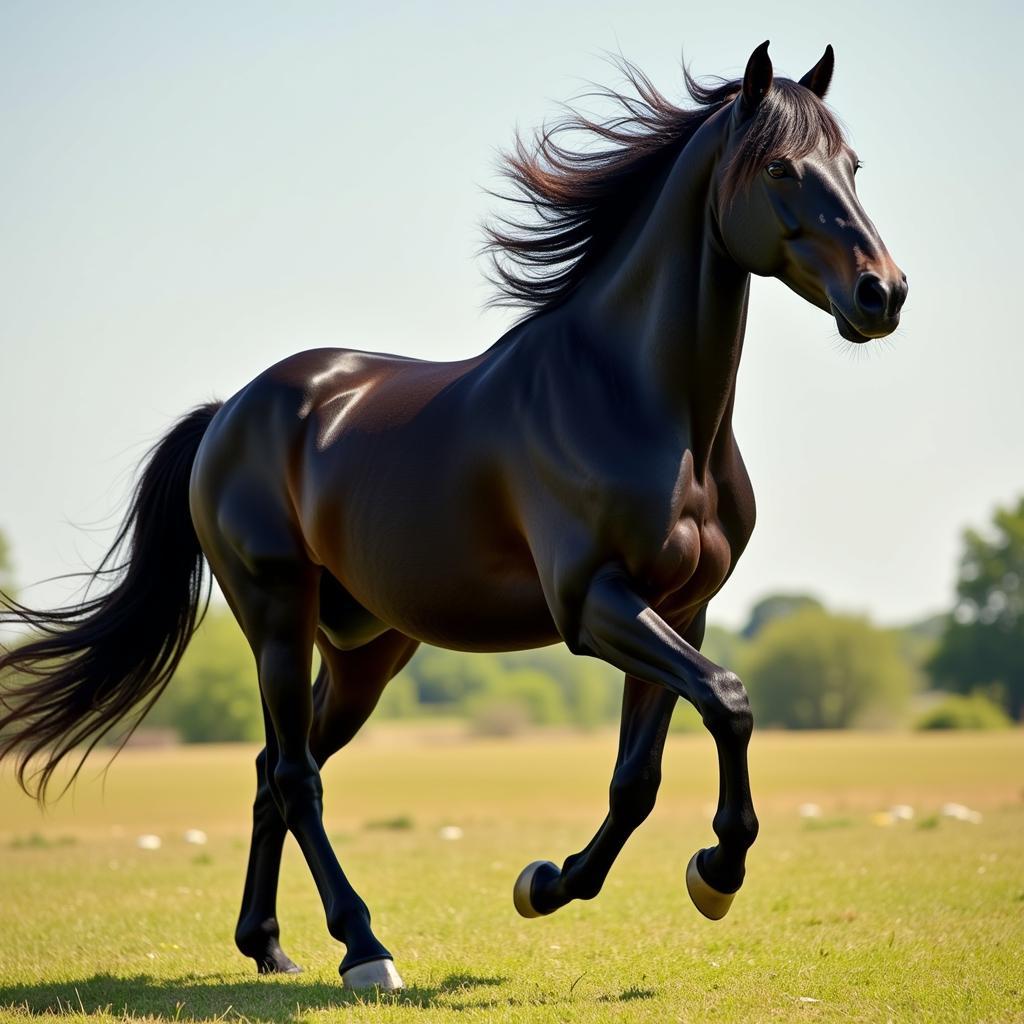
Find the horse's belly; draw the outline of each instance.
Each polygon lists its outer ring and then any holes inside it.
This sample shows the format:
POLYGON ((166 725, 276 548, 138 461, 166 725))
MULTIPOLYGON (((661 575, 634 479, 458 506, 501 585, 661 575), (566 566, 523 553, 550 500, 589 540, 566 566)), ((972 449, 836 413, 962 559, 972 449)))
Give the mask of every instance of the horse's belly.
POLYGON ((371 615, 416 640, 450 649, 470 651, 492 651, 526 649, 557 643, 560 639, 532 561, 525 552, 472 544, 472 530, 455 531, 422 523, 420 532, 406 536, 399 530, 389 531, 389 545, 357 544, 336 572, 348 591, 371 615))
POLYGON ((473 651, 502 651, 534 648, 556 643, 560 638, 539 586, 520 579, 475 579, 463 577, 456 579, 437 579, 418 585, 416 580, 408 580, 401 590, 391 593, 378 591, 374 598, 374 613, 399 631, 422 642, 454 650, 473 651))

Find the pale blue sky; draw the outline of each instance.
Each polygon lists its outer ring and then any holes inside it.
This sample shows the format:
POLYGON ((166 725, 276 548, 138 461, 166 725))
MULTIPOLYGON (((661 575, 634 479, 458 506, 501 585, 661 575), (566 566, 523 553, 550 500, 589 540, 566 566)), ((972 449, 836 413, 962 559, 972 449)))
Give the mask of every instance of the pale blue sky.
MULTIPOLYGON (((129 470, 175 415, 210 396, 226 397, 270 363, 298 349, 328 344, 443 359, 479 352, 504 330, 510 314, 484 311, 478 223, 495 206, 482 189, 494 183, 495 151, 593 80, 615 81, 600 52, 621 49, 673 97, 681 95, 680 52, 698 73, 738 75, 753 47, 768 37, 777 72, 799 77, 832 41, 838 65, 830 98, 863 160, 860 195, 912 285, 902 327, 890 343, 853 353, 838 342, 833 323, 774 281, 756 281, 737 406, 736 430, 757 492, 760 519, 751 546, 713 610, 712 621, 738 622, 752 599, 770 589, 809 589, 832 603, 894 621, 943 607, 950 598, 961 529, 1023 491, 1024 339, 1019 325, 1022 145, 1019 73, 1024 17, 1012 3, 704 3, 621 1, 343 5, 332 3, 45 3, 0 2, 0 437, 0 526, 10 535, 22 582, 76 569, 95 558, 109 534, 75 529, 121 510, 129 470)), ((46 603, 67 592, 51 584, 28 595, 46 603)))

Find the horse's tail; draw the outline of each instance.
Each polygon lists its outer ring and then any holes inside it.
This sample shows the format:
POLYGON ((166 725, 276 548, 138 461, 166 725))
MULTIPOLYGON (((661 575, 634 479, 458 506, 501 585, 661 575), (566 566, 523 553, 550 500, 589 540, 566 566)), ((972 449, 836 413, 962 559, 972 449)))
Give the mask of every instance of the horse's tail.
POLYGON ((57 765, 77 747, 87 744, 63 792, 76 777, 87 755, 112 728, 135 711, 124 732, 122 745, 164 690, 204 612, 208 594, 203 557, 189 510, 189 480, 199 445, 220 403, 199 406, 178 421, 147 454, 124 521, 111 547, 96 570, 82 574, 90 584, 113 580, 104 593, 52 611, 36 611, 0 593, 0 625, 25 625, 35 637, 13 648, 0 647, 0 759, 15 753, 18 784, 42 802, 57 765))

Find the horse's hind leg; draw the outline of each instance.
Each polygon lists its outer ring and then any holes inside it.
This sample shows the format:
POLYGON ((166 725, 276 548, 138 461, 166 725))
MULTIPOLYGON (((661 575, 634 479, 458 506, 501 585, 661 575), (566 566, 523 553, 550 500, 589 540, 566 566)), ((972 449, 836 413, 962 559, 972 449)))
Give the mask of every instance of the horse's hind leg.
MULTIPOLYGON (((277 760, 276 743, 273 739, 273 727, 265 703, 261 699, 268 745, 261 750, 256 759, 257 790, 253 808, 253 822, 249 856, 241 909, 235 931, 235 943, 240 952, 256 961, 258 973, 297 973, 301 970, 286 954, 280 944, 280 930, 276 910, 276 902, 280 864, 287 827, 275 801, 271 785, 272 772, 277 760)), ((323 666, 314 687, 314 705, 317 692, 325 683, 327 668, 323 666)))
POLYGON ((219 559, 218 574, 255 655, 260 687, 269 718, 268 751, 276 741, 277 760, 269 775, 271 792, 286 824, 298 842, 320 893, 331 935, 346 945, 347 953, 340 966, 343 982, 351 986, 375 985, 388 990, 402 987, 390 954, 371 931, 369 909, 349 883, 331 847, 322 822, 322 786, 319 769, 309 747, 313 716, 312 689, 308 680, 319 611, 319 570, 298 553, 280 551, 272 558, 249 557, 247 572, 224 573, 224 559, 219 559))
POLYGON ((598 831, 584 850, 567 858, 560 869, 550 861, 536 861, 526 867, 516 881, 513 892, 516 909, 523 917, 535 917, 551 913, 574 899, 591 899, 599 893, 614 861, 632 832, 643 822, 653 809, 661 778, 661 762, 664 745, 677 696, 660 686, 627 675, 625 683, 618 753, 610 787, 609 812, 598 831))
MULTIPOLYGON (((396 632, 390 632, 351 652, 337 651, 320 632, 317 641, 323 662, 313 689, 314 722, 310 740, 311 755, 320 767, 355 735, 372 712, 386 683, 406 664, 418 644, 396 632)), ((236 931, 236 944, 242 953, 255 959, 259 973, 293 973, 300 970, 280 947, 276 900, 281 854, 287 829, 272 795, 268 774, 268 750, 264 749, 257 758, 257 793, 254 805, 252 838, 241 911, 236 931)))

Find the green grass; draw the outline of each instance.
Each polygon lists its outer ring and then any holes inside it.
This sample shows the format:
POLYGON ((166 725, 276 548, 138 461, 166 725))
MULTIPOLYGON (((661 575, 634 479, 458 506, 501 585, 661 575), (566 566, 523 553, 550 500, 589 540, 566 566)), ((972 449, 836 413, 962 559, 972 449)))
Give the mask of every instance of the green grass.
POLYGON ((541 856, 557 861, 584 845, 603 816, 614 735, 464 741, 381 727, 340 755, 325 772, 328 826, 345 869, 372 907, 378 935, 391 947, 409 989, 398 998, 360 999, 342 990, 335 971, 342 949, 328 937, 312 881, 290 843, 283 871, 279 906, 285 949, 307 969, 300 977, 258 979, 230 943, 245 863, 254 750, 226 747, 124 752, 101 783, 93 769, 72 794, 43 817, 4 775, 0 780, 0 1008, 2 1020, 90 1020, 541 1021, 1024 1021, 1024 734, 838 735, 760 734, 752 747, 752 773, 763 832, 749 859, 747 883, 724 922, 701 919, 686 897, 682 873, 693 850, 712 841, 708 818, 717 780, 712 744, 703 736, 670 737, 660 806, 626 848, 600 897, 539 920, 521 921, 512 909, 511 884, 524 864, 541 856), (916 820, 881 826, 874 816, 897 802, 914 805, 916 820), (982 811, 980 825, 938 816, 948 800, 982 811), (147 831, 164 837, 161 850, 140 851, 134 840, 147 831), (206 847, 189 846, 180 836, 190 826, 210 834, 206 847), (821 818, 802 820, 796 808, 808 800, 821 804, 821 818), (462 827, 462 839, 445 842, 438 831, 448 823, 462 827))

